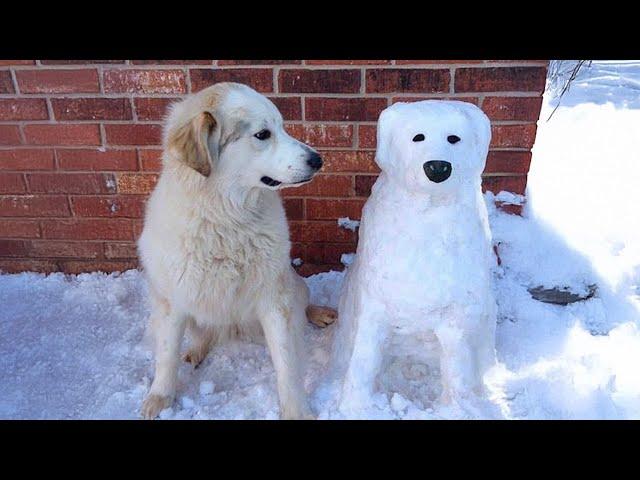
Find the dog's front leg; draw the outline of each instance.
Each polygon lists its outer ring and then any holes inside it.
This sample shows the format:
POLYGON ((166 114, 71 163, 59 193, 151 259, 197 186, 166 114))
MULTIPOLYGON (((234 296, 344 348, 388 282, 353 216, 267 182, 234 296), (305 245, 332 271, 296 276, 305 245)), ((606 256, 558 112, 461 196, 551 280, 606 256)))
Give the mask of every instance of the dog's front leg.
POLYGON ((265 336, 266 342, 270 352, 276 375, 281 417, 283 419, 310 419, 314 418, 309 408, 306 393, 304 389, 300 355, 299 351, 302 341, 302 332, 301 327, 304 320, 304 311, 287 311, 275 305, 265 306, 259 317, 265 336))
POLYGON ((155 373, 153 382, 149 392, 143 403, 141 413, 144 418, 153 419, 164 409, 172 405, 175 395, 178 365, 180 360, 180 347, 183 337, 186 324, 187 316, 181 313, 171 311, 166 315, 152 319, 155 332, 155 373))

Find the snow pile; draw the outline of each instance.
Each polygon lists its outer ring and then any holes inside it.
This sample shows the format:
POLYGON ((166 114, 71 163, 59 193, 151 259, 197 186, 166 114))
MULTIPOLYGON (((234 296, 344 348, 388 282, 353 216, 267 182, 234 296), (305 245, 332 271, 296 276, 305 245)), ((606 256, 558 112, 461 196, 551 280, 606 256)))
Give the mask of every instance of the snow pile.
MULTIPOLYGON (((640 80, 640 62, 594 62, 571 88, 549 122, 545 122, 555 105, 554 95, 547 95, 539 124, 523 218, 496 210, 492 194, 485 195, 494 240, 503 263, 492 267, 498 309, 496 348, 499 365, 489 376, 490 400, 498 408, 493 417, 521 419, 640 418, 640 228, 635 210, 640 202, 640 131, 637 85, 640 80), (599 286, 595 297, 563 307, 534 301, 526 289, 532 286, 564 284, 576 292, 593 282, 599 286)), ((153 373, 150 344, 144 335, 147 319, 146 284, 138 271, 129 271, 120 275, 90 274, 76 276, 32 274, 0 275, 0 418, 136 418, 153 373)), ((172 409, 163 412, 161 418, 276 419, 278 414, 275 374, 264 345, 235 343, 215 348, 196 371, 185 363, 179 370, 178 398, 172 409)), ((484 418, 488 416, 441 406, 436 401, 441 389, 435 343, 425 341, 421 362, 395 360, 388 363, 380 379, 379 416, 386 418, 484 418)), ((318 329, 308 324, 305 331, 309 367, 306 383, 321 419, 329 417, 323 390, 316 390, 331 360, 331 345, 337 328, 318 329)), ((331 272, 307 278, 313 302, 337 307, 344 273, 331 272)))
POLYGON ((357 220, 353 220, 348 217, 340 217, 337 221, 339 227, 349 230, 354 231, 359 227, 360 223, 361 222, 357 220))

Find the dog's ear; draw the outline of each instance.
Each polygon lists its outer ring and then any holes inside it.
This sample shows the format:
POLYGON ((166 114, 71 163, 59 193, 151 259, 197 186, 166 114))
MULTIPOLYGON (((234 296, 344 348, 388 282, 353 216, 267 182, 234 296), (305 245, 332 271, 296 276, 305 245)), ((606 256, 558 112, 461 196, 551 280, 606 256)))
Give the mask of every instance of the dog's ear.
MULTIPOLYGON (((212 164, 217 160, 218 152, 218 148, 209 149, 210 137, 217 138, 220 128, 219 124, 209 111, 203 111, 192 120, 181 127, 169 133, 167 141, 167 147, 175 151, 183 163, 192 168, 207 178, 211 174, 212 164)), ((217 142, 212 142, 214 147, 217 142)))

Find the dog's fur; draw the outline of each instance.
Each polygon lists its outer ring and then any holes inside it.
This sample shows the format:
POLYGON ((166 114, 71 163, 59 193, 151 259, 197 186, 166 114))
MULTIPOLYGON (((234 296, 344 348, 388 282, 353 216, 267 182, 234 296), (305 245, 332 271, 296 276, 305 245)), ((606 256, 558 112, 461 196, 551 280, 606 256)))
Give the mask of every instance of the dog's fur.
POLYGON ((173 105, 166 121, 164 136, 163 168, 158 183, 147 204, 144 229, 138 243, 141 260, 149 283, 152 327, 155 337, 156 375, 142 408, 144 418, 154 418, 174 401, 180 345, 186 328, 192 346, 183 358, 196 366, 204 359, 212 343, 240 331, 262 331, 275 368, 282 419, 308 418, 312 416, 306 399, 301 368, 302 328, 306 313, 315 324, 327 324, 336 318, 332 310, 308 305, 309 293, 306 284, 291 267, 288 227, 282 202, 276 190, 287 186, 305 184, 319 169, 310 165, 309 158, 317 153, 285 132, 281 115, 270 101, 245 85, 220 82, 173 105), (271 137, 260 140, 255 134, 268 129, 271 137), (277 186, 268 186, 265 177, 282 182, 277 186))

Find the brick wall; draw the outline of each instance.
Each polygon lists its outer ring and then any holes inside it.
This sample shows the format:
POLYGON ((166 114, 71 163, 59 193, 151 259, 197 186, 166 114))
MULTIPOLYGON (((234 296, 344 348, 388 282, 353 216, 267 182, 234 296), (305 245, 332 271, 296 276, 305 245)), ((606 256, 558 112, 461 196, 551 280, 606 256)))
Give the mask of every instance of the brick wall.
POLYGON ((27 270, 77 272, 97 270, 120 270, 136 267, 135 241, 141 229, 144 203, 156 180, 159 167, 161 123, 167 103, 219 81, 240 81, 271 97, 283 114, 289 133, 320 150, 326 162, 323 171, 309 186, 283 191, 293 241, 292 258, 298 257, 305 261, 299 269, 304 274, 339 267, 340 254, 355 251, 356 233, 338 227, 335 219, 346 215, 356 220, 378 172, 374 162, 376 121, 380 111, 394 102, 431 98, 453 98, 476 103, 491 117, 494 135, 483 182, 486 190, 524 193, 546 74, 547 61, 222 61, 79 61, 0 61, 0 270, 11 272, 27 270))

